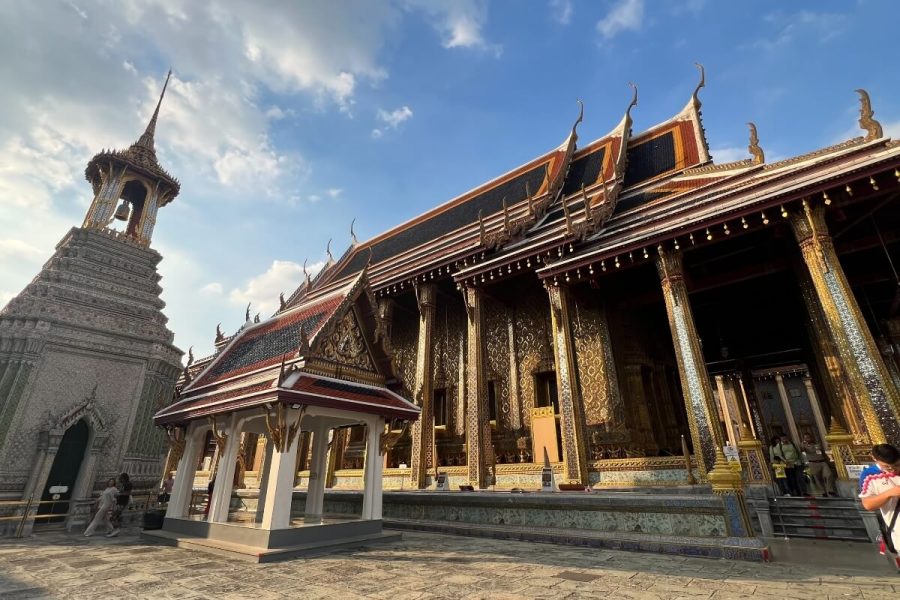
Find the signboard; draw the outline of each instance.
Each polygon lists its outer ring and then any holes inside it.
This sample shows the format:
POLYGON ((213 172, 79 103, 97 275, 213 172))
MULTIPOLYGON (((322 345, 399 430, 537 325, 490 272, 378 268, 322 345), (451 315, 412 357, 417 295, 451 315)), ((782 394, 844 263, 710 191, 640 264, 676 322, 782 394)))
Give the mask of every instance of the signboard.
POLYGON ((69 486, 51 486, 49 489, 49 493, 52 494, 63 494, 67 492, 69 488, 67 487, 69 486))
POLYGON ((739 450, 735 447, 726 443, 723 449, 723 453, 728 461, 740 461, 739 450))
POLYGON ((437 474, 436 485, 436 490, 443 491, 450 491, 449 482, 449 478, 446 472, 441 472, 437 474))
POLYGON ((868 465, 846 465, 847 470, 849 479, 853 481, 858 481, 863 471, 868 465))

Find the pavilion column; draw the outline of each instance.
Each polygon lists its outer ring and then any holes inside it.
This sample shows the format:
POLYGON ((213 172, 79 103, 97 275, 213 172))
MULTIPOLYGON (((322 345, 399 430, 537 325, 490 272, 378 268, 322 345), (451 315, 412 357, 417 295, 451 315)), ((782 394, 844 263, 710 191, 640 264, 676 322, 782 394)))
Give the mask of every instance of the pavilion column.
POLYGON ((313 433, 311 462, 309 472, 305 510, 305 518, 310 520, 321 519, 323 512, 324 500, 325 478, 327 466, 328 435, 329 429, 327 425, 318 425, 313 433))
POLYGON ((803 382, 807 392, 807 396, 812 410, 820 442, 827 447, 825 440, 827 434, 827 430, 821 406, 811 379, 808 375, 803 378, 803 382))
POLYGON ((262 522, 264 515, 265 499, 268 494, 268 490, 274 450, 274 444, 272 440, 267 437, 266 440, 263 461, 259 468, 258 481, 259 491, 255 521, 262 522))
MULTIPOLYGON (((469 484, 477 488, 487 487, 491 436, 489 418, 487 407, 487 387, 485 373, 483 311, 484 311, 482 291, 475 287, 467 287, 463 290, 467 315, 466 405, 467 474, 469 484)), ((420 420, 424 420, 425 416, 420 416, 420 420)))
POLYGON ((181 457, 177 465, 175 478, 172 492, 166 513, 166 518, 184 518, 188 516, 193 489, 193 483, 196 473, 196 466, 205 441, 206 428, 195 422, 190 425, 185 438, 185 446, 181 457))
POLYGON ((583 406, 575 368, 574 352, 569 309, 569 292, 565 286, 547 285, 551 311, 552 333, 559 405, 561 416, 561 428, 566 480, 588 484, 587 455, 587 447, 585 435, 583 406))
POLYGON ((380 520, 382 516, 382 472, 383 462, 380 447, 381 435, 384 429, 384 420, 380 418, 372 418, 367 422, 366 437, 366 446, 364 472, 364 489, 362 515, 362 519, 380 520))
POLYGON ((420 418, 413 423, 411 430, 412 445, 410 466, 412 487, 422 489, 426 488, 427 470, 433 461, 434 431, 433 394, 433 347, 432 340, 436 299, 436 287, 431 284, 422 284, 415 287, 419 312, 417 353, 416 358, 416 374, 414 400, 421 408, 420 418))
POLYGON ((335 429, 332 435, 331 447, 331 451, 328 456, 327 467, 325 479, 325 487, 330 488, 334 487, 336 483, 336 471, 343 469, 344 454, 349 437, 349 429, 345 428, 340 429, 335 429))
POLYGON ((786 425, 790 434, 792 442, 799 448, 800 444, 800 438, 790 401, 788 394, 784 385, 784 378, 780 372, 775 375, 775 381, 783 411, 785 415, 786 425))
MULTIPOLYGON (((298 435, 290 435, 290 429, 285 426, 278 437, 280 443, 269 442, 267 449, 271 448, 271 452, 267 452, 266 460, 269 464, 266 470, 266 489, 265 494, 261 493, 260 503, 263 507, 262 511, 261 528, 266 530, 283 529, 289 528, 290 522, 295 475, 298 435)), ((299 409, 290 409, 285 418, 285 423, 295 422, 299 415, 299 409)))
POLYGON ((237 457, 241 444, 240 426, 242 421, 235 412, 228 417, 228 425, 225 431, 227 438, 224 451, 221 456, 208 517, 208 522, 227 522, 229 511, 234 479, 237 457))
POLYGON ((900 443, 900 400, 874 339, 862 315, 835 251, 833 241, 828 233, 824 208, 820 206, 812 206, 804 199, 803 209, 790 215, 789 221, 800 247, 802 256, 811 277, 814 289, 842 366, 846 372, 856 403, 860 409, 872 443, 900 443))
POLYGON ((723 447, 724 437, 717 414, 711 385, 689 301, 688 293, 684 280, 682 257, 680 252, 660 248, 656 263, 660 278, 669 321, 694 450, 698 466, 704 475, 711 471, 716 461, 716 451, 723 447))

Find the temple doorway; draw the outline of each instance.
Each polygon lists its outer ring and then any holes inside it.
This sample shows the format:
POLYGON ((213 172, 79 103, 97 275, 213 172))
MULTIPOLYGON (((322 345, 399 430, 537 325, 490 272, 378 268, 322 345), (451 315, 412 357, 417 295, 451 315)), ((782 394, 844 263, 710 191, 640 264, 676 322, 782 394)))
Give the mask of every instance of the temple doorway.
POLYGON ((75 485, 82 467, 87 446, 90 436, 90 429, 85 419, 80 419, 66 431, 54 458, 41 498, 41 503, 37 512, 37 516, 48 515, 59 515, 41 519, 37 523, 53 523, 62 522, 67 514, 75 485))

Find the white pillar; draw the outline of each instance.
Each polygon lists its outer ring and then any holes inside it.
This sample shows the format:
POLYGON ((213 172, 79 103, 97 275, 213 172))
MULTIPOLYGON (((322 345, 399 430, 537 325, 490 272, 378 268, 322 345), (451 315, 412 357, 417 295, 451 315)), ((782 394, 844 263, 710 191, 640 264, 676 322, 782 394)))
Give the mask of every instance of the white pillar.
POLYGON ((261 473, 258 477, 259 483, 259 490, 256 515, 255 520, 259 522, 263 520, 265 500, 268 493, 268 487, 270 479, 270 475, 272 462, 272 458, 274 451, 274 444, 271 439, 267 439, 264 450, 265 454, 263 462, 260 467, 261 473))
MULTIPOLYGON (((271 461, 268 453, 265 461, 270 463, 266 476, 267 482, 263 505, 261 528, 266 530, 283 529, 289 528, 292 504, 296 462, 297 446, 299 436, 295 435, 291 441, 290 446, 282 452, 276 451, 272 445, 271 461)), ((292 423, 296 416, 296 411, 292 409, 288 414, 287 421, 292 423)))
POLYGON ((186 436, 184 452, 176 468, 176 474, 171 495, 166 514, 166 518, 184 518, 188 516, 193 489, 193 484, 196 473, 196 467, 200 452, 205 440, 206 429, 197 427, 195 423, 190 426, 186 436))
POLYGON ((826 440, 827 429, 824 420, 818 398, 816 394, 810 377, 806 376, 803 380, 806 388, 808 398, 814 417, 819 435, 819 439, 824 449, 828 449, 828 444, 826 440))
POLYGON ((234 412, 228 419, 228 424, 224 433, 228 436, 223 454, 220 459, 215 481, 213 495, 208 516, 208 522, 227 522, 230 505, 237 454, 240 448, 240 425, 242 421, 234 412))
POLYGON ((365 470, 370 474, 366 486, 366 491, 370 500, 370 510, 369 519, 378 520, 382 519, 382 510, 383 462, 380 455, 380 439, 384 426, 384 420, 376 417, 368 428, 365 470), (371 468, 368 467, 371 462, 371 468))
POLYGON ((780 373, 775 376, 776 383, 787 423, 794 445, 799 449, 800 443, 799 433, 797 429, 792 410, 790 405, 789 398, 784 385, 783 377, 780 373))
POLYGON ((321 519, 323 513, 325 481, 327 468, 327 461, 328 437, 329 429, 327 425, 319 425, 313 432, 313 446, 305 509, 305 518, 309 520, 321 519))

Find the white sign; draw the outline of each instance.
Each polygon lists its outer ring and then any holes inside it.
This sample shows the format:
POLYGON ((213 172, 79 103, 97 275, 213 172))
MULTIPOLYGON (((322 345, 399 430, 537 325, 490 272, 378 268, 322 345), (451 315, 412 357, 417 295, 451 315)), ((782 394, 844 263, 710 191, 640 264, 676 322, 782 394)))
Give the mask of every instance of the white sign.
POLYGON ((51 486, 49 489, 49 493, 52 494, 63 494, 67 492, 68 490, 68 486, 51 486))
POLYGON ((863 471, 868 465, 845 465, 848 473, 849 479, 858 481, 863 471))
POLYGON ((739 451, 736 447, 726 444, 723 448, 723 453, 728 461, 740 461, 739 451))

